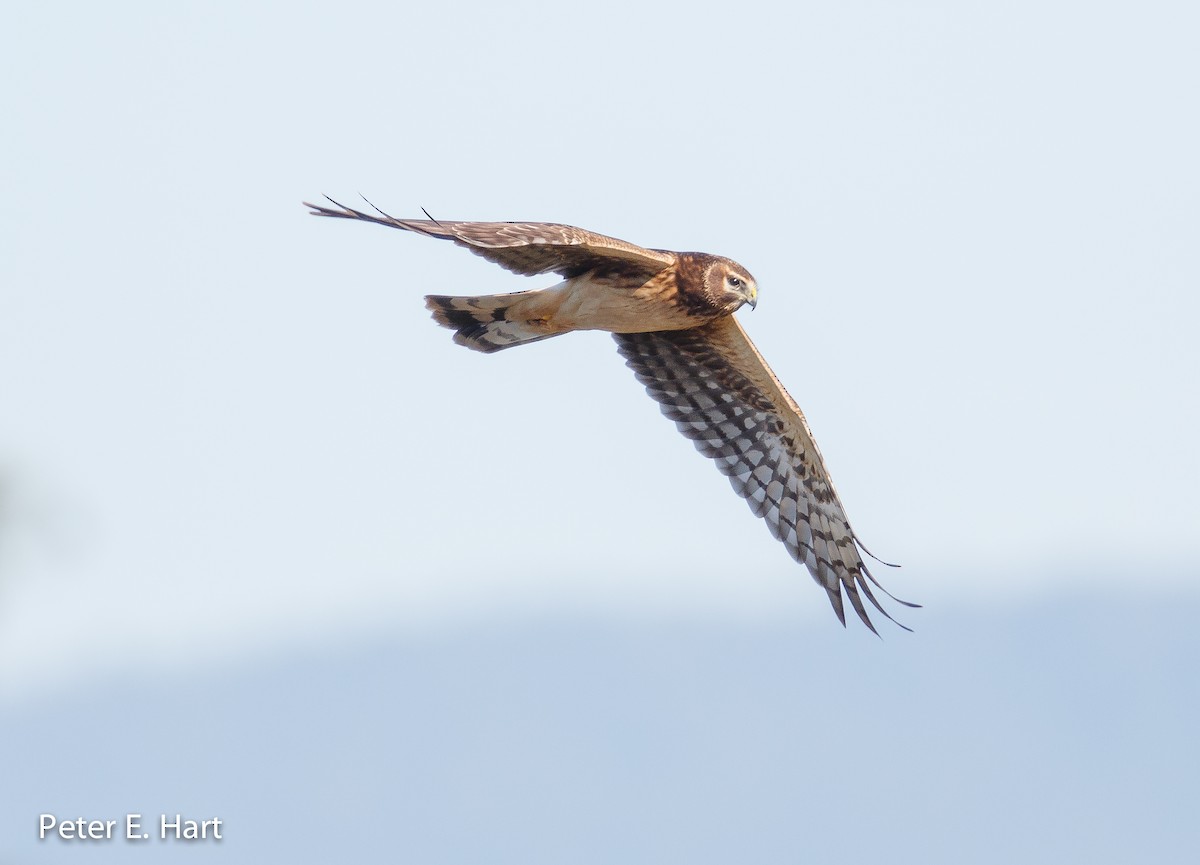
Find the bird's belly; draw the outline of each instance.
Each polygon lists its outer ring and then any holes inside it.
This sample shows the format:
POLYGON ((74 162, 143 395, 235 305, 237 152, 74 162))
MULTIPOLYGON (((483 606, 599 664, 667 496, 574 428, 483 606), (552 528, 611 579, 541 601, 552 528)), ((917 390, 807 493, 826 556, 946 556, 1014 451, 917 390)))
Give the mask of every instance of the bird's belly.
POLYGON ((639 285, 614 285, 582 278, 568 281, 556 289, 562 292, 561 302, 552 318, 554 325, 565 330, 601 330, 618 333, 636 333, 687 329, 701 325, 709 319, 689 313, 674 301, 674 293, 652 281, 639 285))

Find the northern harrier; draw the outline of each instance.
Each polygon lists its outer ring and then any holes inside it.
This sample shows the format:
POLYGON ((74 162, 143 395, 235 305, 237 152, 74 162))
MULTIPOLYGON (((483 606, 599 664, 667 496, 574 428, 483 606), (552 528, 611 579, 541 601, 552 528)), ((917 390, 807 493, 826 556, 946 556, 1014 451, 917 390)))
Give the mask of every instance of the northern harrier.
POLYGON ((426 304, 438 323, 455 331, 454 342, 477 351, 492 352, 578 330, 612 331, 622 357, 661 408, 702 454, 710 458, 796 561, 803 563, 825 592, 844 626, 843 592, 865 625, 875 632, 859 591, 887 618, 892 618, 873 595, 871 584, 890 596, 869 572, 858 550, 865 551, 851 527, 802 412, 782 386, 732 314, 744 304, 757 305, 757 282, 743 267, 729 259, 709 254, 648 249, 575 227, 545 223, 410 220, 359 212, 330 200, 336 209, 306 203, 314 215, 363 220, 453 242, 515 273, 532 276, 555 272, 564 280, 552 288, 489 296, 426 296, 426 304))

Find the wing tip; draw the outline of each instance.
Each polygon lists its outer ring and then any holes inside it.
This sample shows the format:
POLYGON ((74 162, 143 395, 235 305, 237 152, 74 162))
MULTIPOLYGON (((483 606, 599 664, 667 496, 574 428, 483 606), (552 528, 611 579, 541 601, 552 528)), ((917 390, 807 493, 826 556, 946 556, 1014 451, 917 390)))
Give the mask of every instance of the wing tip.
POLYGON ((303 206, 308 207, 310 215, 337 218, 360 220, 421 234, 438 239, 453 239, 454 235, 434 219, 429 224, 421 220, 412 220, 395 217, 384 211, 360 193, 360 196, 369 207, 376 211, 378 215, 367 213, 345 205, 325 195, 326 200, 335 206, 334 208, 302 201, 303 206), (440 231, 431 228, 431 224, 437 227, 440 231))
MULTIPOLYGON (((860 566, 861 571, 867 578, 872 583, 889 598, 895 602, 910 608, 921 609, 922 605, 904 600, 897 597, 885 588, 873 574, 872 575, 864 562, 860 566)), ((855 542, 862 548, 861 543, 855 537, 855 542)), ((900 567, 896 565, 892 567, 900 567)))

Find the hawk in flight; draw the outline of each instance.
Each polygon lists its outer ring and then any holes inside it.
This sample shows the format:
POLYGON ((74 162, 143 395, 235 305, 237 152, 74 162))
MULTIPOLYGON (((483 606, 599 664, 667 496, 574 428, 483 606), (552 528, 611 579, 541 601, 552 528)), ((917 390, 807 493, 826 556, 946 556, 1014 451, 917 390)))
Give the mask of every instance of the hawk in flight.
POLYGON ((783 387, 732 314, 745 304, 756 307, 758 286, 748 271, 730 259, 708 254, 650 249, 563 224, 511 222, 460 222, 393 218, 379 210, 377 216, 345 207, 330 199, 333 208, 305 203, 314 215, 361 220, 450 241, 517 274, 532 276, 554 273, 564 280, 551 288, 488 296, 428 296, 425 303, 438 323, 454 331, 454 341, 476 351, 492 352, 578 330, 612 331, 621 355, 664 412, 703 455, 710 458, 796 561, 803 563, 826 592, 839 620, 845 625, 844 596, 860 618, 874 632, 862 595, 887 618, 893 619, 875 598, 872 585, 902 605, 917 606, 890 596, 869 571, 859 551, 867 552, 853 531, 802 412, 783 387))

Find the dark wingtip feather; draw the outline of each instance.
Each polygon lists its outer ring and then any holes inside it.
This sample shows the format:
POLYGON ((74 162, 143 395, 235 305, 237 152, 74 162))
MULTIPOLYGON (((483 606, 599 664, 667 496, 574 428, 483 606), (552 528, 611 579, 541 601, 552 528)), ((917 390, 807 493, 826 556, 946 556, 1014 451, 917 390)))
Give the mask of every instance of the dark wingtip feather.
POLYGON ((378 216, 346 206, 328 196, 324 196, 336 209, 307 202, 302 202, 309 208, 312 215, 328 217, 359 220, 408 231, 440 239, 452 239, 451 234, 440 234, 419 221, 399 219, 384 212, 364 196, 360 196, 372 208, 378 212, 378 216))
POLYGON ((402 223, 402 220, 400 220, 383 211, 382 209, 375 205, 361 193, 358 195, 372 208, 391 223, 398 224, 402 223))
POLYGON ((894 568, 900 568, 902 565, 888 562, 880 558, 870 551, 852 531, 853 538, 858 547, 871 558, 883 565, 894 568))
MULTIPOLYGON (((857 583, 874 607, 891 622, 901 628, 911 633, 912 629, 897 620, 889 613, 884 609, 871 590, 869 582, 863 580, 861 575, 857 578, 857 583)), ((862 570, 865 574, 865 565, 862 570)), ((853 586, 850 591, 854 591, 853 586)))
POLYGON ((847 625, 842 597, 839 585, 833 587, 825 586, 832 607, 838 619, 845 628, 847 625))
MULTIPOLYGON (((919 609, 922 605, 900 599, 889 592, 870 572, 864 563, 861 567, 862 572, 875 586, 892 600, 907 607, 919 609)), ((856 540, 861 548, 861 544, 856 540)))
POLYGON ((853 584, 844 584, 845 592, 849 597, 852 605, 856 613, 867 628, 878 637, 880 635, 871 621, 863 604, 860 595, 853 584))
POLYGON ((310 215, 352 219, 364 219, 370 221, 377 221, 372 217, 343 205, 325 194, 323 197, 338 208, 337 210, 321 205, 316 205, 306 201, 301 203, 310 208, 310 215))
POLYGON ((317 205, 307 201, 303 201, 302 205, 310 209, 310 215, 319 216, 344 217, 344 214, 321 205, 317 205))

